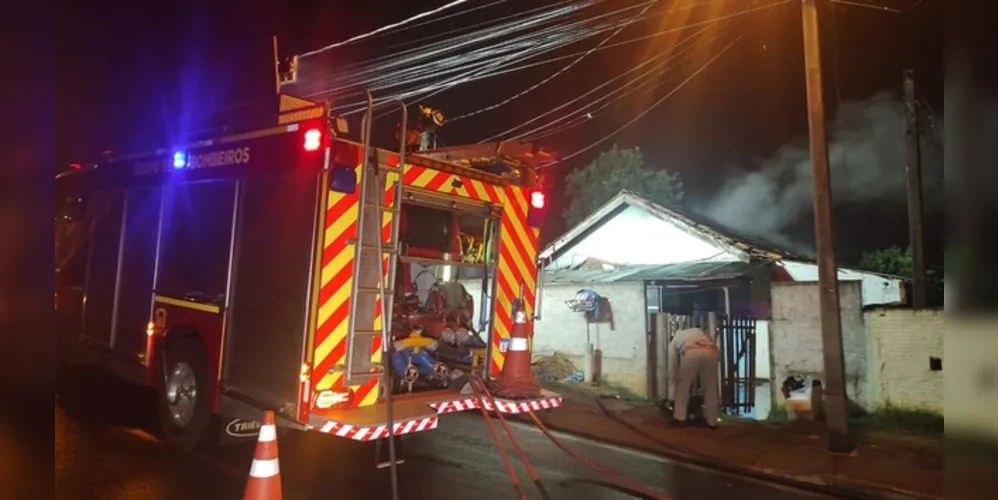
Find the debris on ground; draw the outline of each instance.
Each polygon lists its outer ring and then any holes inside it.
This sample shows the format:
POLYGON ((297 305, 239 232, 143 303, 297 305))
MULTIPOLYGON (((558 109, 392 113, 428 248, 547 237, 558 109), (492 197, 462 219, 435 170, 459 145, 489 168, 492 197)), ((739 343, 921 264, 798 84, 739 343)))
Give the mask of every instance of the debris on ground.
POLYGON ((581 372, 567 357, 556 352, 555 354, 547 356, 538 356, 533 362, 531 367, 536 376, 543 381, 566 381, 571 377, 581 372))

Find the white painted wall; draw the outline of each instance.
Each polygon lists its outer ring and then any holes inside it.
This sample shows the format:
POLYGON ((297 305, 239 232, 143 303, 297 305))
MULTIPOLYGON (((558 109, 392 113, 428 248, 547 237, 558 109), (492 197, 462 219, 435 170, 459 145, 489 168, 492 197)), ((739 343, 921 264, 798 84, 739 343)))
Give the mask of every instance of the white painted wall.
MULTIPOLYGON (((771 337, 773 405, 782 406, 784 399, 779 390, 783 380, 788 376, 800 375, 823 379, 823 355, 819 314, 819 288, 817 283, 788 283, 772 283, 772 320, 770 328, 771 337)), ((861 301, 861 283, 857 281, 840 282, 840 303, 846 378, 846 388, 848 397, 864 407, 868 404, 866 392, 867 348, 861 301)))
POLYGON ((755 375, 756 379, 770 379, 770 366, 771 362, 770 353, 770 320, 756 320, 756 326, 755 359, 755 375))
MULTIPOLYGON (((888 278, 875 274, 846 269, 839 269, 838 274, 839 281, 862 281, 862 306, 896 304, 904 303, 903 292, 903 285, 900 279, 888 278)), ((796 282, 818 282, 818 266, 814 264, 789 261, 778 262, 796 282)))
POLYGON ((713 243, 694 236, 659 218, 639 208, 631 206, 622 211, 576 244, 548 266, 549 271, 583 263, 588 257, 619 264, 666 264, 696 261, 738 261, 738 257, 718 249, 713 243))
POLYGON ((943 343, 944 329, 942 310, 874 309, 865 312, 869 370, 867 380, 869 399, 873 408, 889 405, 903 408, 920 409, 943 413, 944 380, 943 371, 930 371, 930 357, 943 358, 943 343))
POLYGON ((610 324, 592 324, 589 328, 590 341, 595 348, 602 351, 602 373, 610 383, 622 386, 641 396, 647 395, 647 360, 644 299, 644 284, 640 282, 602 283, 544 285, 541 307, 541 320, 535 320, 534 355, 548 355, 558 352, 565 355, 581 370, 584 346, 587 342, 586 322, 582 313, 571 312, 564 302, 575 297, 580 288, 590 288, 608 299, 614 314, 615 329, 611 331, 610 324))

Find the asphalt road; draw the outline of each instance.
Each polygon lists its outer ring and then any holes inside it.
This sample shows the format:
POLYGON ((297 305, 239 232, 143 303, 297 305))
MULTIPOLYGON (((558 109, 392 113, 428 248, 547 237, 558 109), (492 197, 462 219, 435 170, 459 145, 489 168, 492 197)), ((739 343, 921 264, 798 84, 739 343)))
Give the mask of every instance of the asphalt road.
MULTIPOLYGON (((100 373, 74 370, 61 373, 55 408, 55 483, 58 499, 120 499, 137 500, 182 499, 240 499, 252 458, 253 443, 193 455, 166 447, 151 434, 153 413, 145 410, 148 398, 141 392, 100 373)), ((480 415, 459 414, 443 416, 437 430, 411 436, 406 446, 406 463, 399 467, 400 497, 405 500, 430 499, 501 499, 518 498, 480 415)), ((389 470, 376 470, 372 446, 318 434, 293 432, 278 439, 285 499, 390 499, 389 470)), ((771 500, 825 498, 783 487, 674 463, 655 456, 560 434, 569 448, 597 463, 676 500, 726 498, 771 500)), ((550 499, 595 500, 643 498, 608 486, 602 478, 571 460, 532 426, 513 424, 517 436, 537 471, 550 499)), ((507 448, 529 498, 543 498, 524 471, 511 447, 507 448)))

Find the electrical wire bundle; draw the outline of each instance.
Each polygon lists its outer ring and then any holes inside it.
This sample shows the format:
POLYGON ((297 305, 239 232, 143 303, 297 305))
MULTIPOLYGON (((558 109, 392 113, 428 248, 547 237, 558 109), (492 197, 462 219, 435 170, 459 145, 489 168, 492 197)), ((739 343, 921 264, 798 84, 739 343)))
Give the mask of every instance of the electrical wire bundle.
POLYGON ((628 70, 596 86, 587 92, 501 132, 479 142, 483 143, 498 140, 515 140, 536 141, 568 130, 590 122, 600 115, 620 106, 627 97, 637 94, 646 100, 659 89, 666 86, 672 87, 665 95, 657 99, 622 125, 601 138, 544 166, 562 162, 597 147, 640 119, 673 95, 725 53, 747 33, 743 21, 728 29, 720 22, 741 17, 747 14, 787 3, 787 0, 777 1, 742 9, 732 13, 693 23, 688 23, 681 27, 653 34, 642 38, 658 36, 665 33, 700 28, 682 38, 668 51, 640 62, 628 70), (714 46, 715 41, 731 38, 704 63, 680 81, 675 70, 685 66, 692 57, 696 48, 714 46), (539 120, 561 110, 560 115, 530 129, 520 130, 539 120), (583 100, 601 89, 603 94, 592 97, 587 102, 583 100), (618 81, 625 80, 614 88, 603 90, 618 81))
MULTIPOLYGON (((568 71, 592 53, 620 47, 678 32, 679 38, 670 49, 637 62, 631 68, 558 105, 479 142, 510 140, 540 140, 580 126, 625 104, 627 99, 636 97, 654 101, 625 124, 596 141, 557 160, 561 162, 600 145, 653 110, 708 67, 746 34, 745 22, 726 23, 756 12, 785 4, 790 0, 760 0, 744 3, 728 0, 634 0, 623 6, 603 0, 565 0, 513 14, 407 40, 390 46, 388 54, 350 64, 341 64, 332 71, 318 56, 345 45, 420 28, 448 19, 494 8, 508 0, 497 0, 426 20, 418 21, 468 1, 458 0, 408 19, 299 56, 302 70, 290 93, 314 100, 329 99, 337 115, 346 116, 364 111, 366 90, 374 92, 376 107, 402 99, 414 104, 463 84, 566 61, 545 78, 501 100, 450 118, 450 122, 474 117, 508 104, 568 71), (691 9, 725 3, 724 14, 715 14, 706 19, 648 33, 649 21, 670 15, 681 9, 691 9), (712 54, 700 67, 685 72, 698 48, 710 47, 712 54), (576 45, 598 38, 598 43, 578 52, 554 56, 550 53, 576 45), (644 27, 646 33, 622 39, 615 38, 630 26, 644 27), (667 86, 666 94, 655 99, 655 95, 667 86), (600 7, 607 4, 612 10, 600 7)), ((376 116, 384 116, 394 111, 390 110, 376 116)))
MULTIPOLYGON (((595 7, 607 0, 571 0, 440 33, 396 45, 391 53, 357 63, 340 66, 334 69, 310 64, 313 57, 346 45, 349 40, 300 55, 300 80, 290 92, 313 100, 330 99, 338 114, 347 115, 361 111, 364 105, 363 94, 368 89, 377 95, 376 104, 402 99, 424 98, 463 83, 499 74, 536 57, 579 43, 601 33, 611 32, 648 19, 652 14, 651 9, 660 0, 640 0, 608 12, 596 12, 595 7)), ((396 28, 395 33, 443 20, 439 18, 413 25, 404 25, 396 28)), ((452 17, 504 3, 500 0, 445 17, 452 17)), ((380 35, 392 34, 388 30, 380 35)))

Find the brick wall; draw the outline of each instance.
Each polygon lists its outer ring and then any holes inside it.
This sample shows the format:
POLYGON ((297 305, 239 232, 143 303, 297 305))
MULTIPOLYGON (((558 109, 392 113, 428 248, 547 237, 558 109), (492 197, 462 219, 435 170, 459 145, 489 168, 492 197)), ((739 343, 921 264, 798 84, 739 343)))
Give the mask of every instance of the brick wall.
MULTIPOLYGON (((772 319, 770 329, 770 342, 772 386, 772 401, 775 406, 783 405, 784 399, 779 390, 783 380, 789 376, 800 375, 823 379, 823 355, 819 311, 818 283, 798 282, 772 284, 772 319)), ((860 281, 840 281, 839 286, 847 396, 863 406, 867 403, 866 393, 867 345, 861 304, 862 290, 860 281)))
POLYGON ((941 413, 943 409, 944 378, 942 370, 934 371, 930 368, 930 358, 935 357, 941 360, 943 356, 943 314, 941 310, 929 310, 889 309, 879 308, 866 311, 864 315, 867 335, 869 372, 867 379, 869 401, 873 408, 890 404, 897 407, 928 410, 941 413))
POLYGON ((564 302, 575 297, 580 288, 590 288, 608 299, 614 314, 614 330, 607 324, 592 324, 589 328, 591 343, 602 352, 602 373, 610 383, 622 386, 641 396, 647 396, 647 364, 644 287, 643 282, 622 282, 624 283, 547 284, 543 286, 540 308, 541 319, 535 321, 534 355, 549 355, 556 352, 566 355, 577 367, 582 368, 583 350, 586 343, 586 323, 582 314, 570 311, 564 302))

